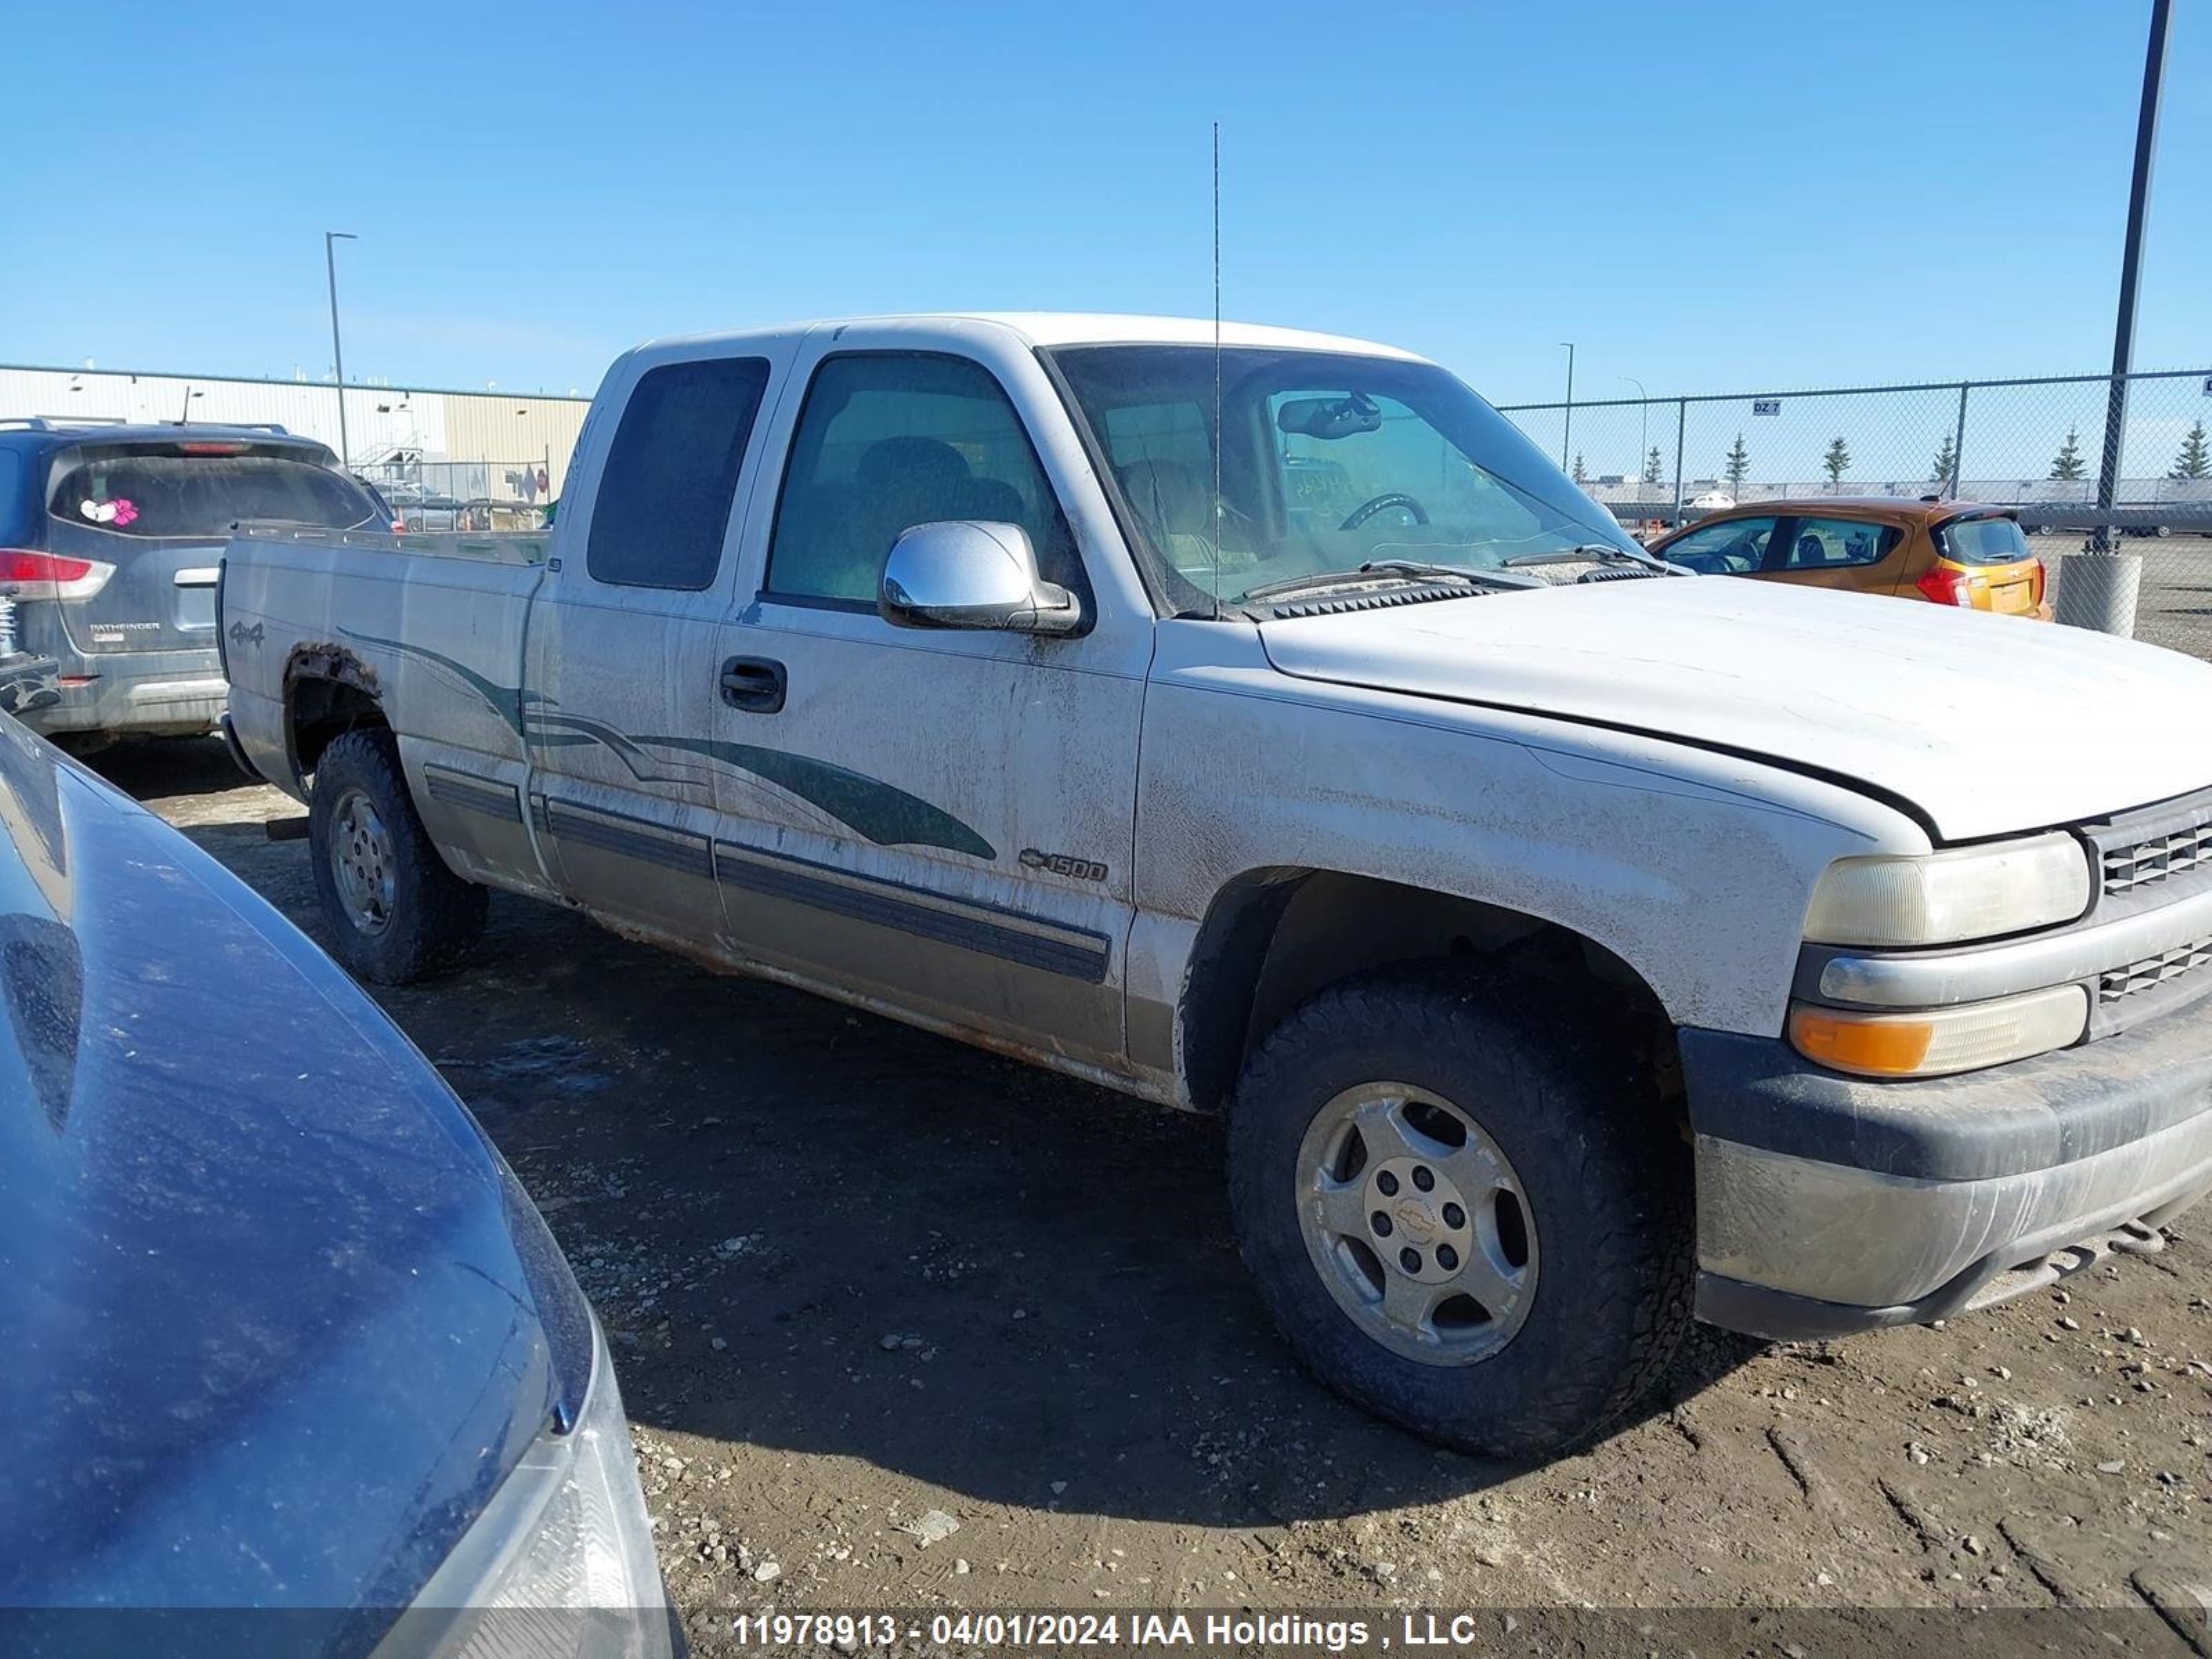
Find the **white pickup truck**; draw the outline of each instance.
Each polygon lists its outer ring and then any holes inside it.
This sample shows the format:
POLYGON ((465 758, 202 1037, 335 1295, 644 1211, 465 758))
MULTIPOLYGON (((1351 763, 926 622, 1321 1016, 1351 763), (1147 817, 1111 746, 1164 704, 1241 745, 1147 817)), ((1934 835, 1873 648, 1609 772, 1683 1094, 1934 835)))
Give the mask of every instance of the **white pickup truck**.
POLYGON ((1559 1448, 1626 1413, 1694 1315, 1766 1336, 1824 1336, 1959 1314, 2121 1251, 2158 1249, 2160 1224, 2212 1185, 2212 667, 2141 645, 1925 605, 1681 574, 1656 565, 1498 413, 1439 367, 1390 348, 1267 328, 1121 318, 969 316, 850 321, 650 343, 615 363, 590 414, 550 539, 537 544, 268 531, 231 544, 219 591, 234 748, 249 769, 308 802, 314 873, 337 955, 363 978, 393 983, 455 966, 477 935, 492 886, 577 906, 615 928, 1186 1109, 1225 1112, 1232 1208, 1246 1260, 1290 1343, 1329 1382, 1382 1414, 1464 1449, 1522 1455, 1559 1448))

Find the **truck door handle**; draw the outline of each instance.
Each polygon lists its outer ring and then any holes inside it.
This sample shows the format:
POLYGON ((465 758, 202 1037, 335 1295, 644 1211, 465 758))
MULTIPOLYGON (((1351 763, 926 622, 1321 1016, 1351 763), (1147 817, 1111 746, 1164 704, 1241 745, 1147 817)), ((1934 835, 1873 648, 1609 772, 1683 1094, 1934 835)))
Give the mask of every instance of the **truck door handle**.
POLYGON ((728 706, 748 712, 771 714, 781 712, 786 703, 787 674, 783 663, 765 658, 732 657, 723 663, 720 677, 720 698, 728 706))

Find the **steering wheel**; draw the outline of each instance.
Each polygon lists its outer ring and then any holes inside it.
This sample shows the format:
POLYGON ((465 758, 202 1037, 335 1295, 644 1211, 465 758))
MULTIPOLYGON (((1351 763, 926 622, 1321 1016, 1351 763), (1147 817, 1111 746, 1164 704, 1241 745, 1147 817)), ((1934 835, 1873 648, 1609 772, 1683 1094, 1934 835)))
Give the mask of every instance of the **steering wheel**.
POLYGON ((1401 507, 1409 511, 1417 525, 1426 526, 1431 521, 1425 509, 1417 499, 1404 492, 1389 492, 1374 497, 1356 508, 1342 521, 1340 529, 1346 532, 1354 530, 1381 512, 1395 507, 1401 507))

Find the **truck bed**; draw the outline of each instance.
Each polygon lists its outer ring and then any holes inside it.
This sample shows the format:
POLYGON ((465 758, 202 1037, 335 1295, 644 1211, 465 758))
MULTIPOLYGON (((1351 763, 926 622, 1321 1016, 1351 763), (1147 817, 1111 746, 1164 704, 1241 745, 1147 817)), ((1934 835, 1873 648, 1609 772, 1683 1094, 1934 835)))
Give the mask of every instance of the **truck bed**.
POLYGON ((271 782, 304 799, 302 757, 292 753, 287 715, 290 672, 305 658, 374 696, 396 734, 455 743, 520 769, 525 761, 520 687, 530 601, 545 575, 550 533, 445 532, 398 536, 242 526, 225 552, 219 597, 218 627, 230 691, 229 723, 245 760, 271 782))

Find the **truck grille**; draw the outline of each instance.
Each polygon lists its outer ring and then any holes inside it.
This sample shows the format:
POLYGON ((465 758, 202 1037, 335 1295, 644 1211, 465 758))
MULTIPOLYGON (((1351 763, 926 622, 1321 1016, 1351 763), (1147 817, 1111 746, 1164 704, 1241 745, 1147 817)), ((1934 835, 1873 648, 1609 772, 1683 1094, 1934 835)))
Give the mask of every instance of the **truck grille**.
POLYGON ((2099 978, 2099 1001, 2104 1004, 2114 1003, 2141 992, 2163 986, 2212 962, 2212 939, 2179 946, 2104 972, 2099 978))
POLYGON ((2212 821, 2189 826, 2131 844, 2104 848, 2102 854, 2103 888, 2106 894, 2124 893, 2212 862, 2212 821))

